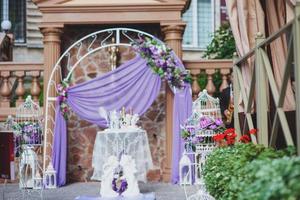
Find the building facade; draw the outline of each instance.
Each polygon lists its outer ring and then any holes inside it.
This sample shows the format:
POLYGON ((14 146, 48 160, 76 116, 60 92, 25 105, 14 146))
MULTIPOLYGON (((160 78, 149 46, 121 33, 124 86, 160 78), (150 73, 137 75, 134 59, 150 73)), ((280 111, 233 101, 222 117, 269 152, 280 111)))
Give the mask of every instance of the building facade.
MULTIPOLYGON (((30 0, 0 0, 0 21, 9 20, 12 25, 10 32, 14 34, 14 38, 13 61, 30 61, 43 62, 43 37, 38 26, 42 20, 42 15, 35 4, 30 0)), ((226 10, 225 0, 191 0, 189 8, 183 15, 183 19, 186 23, 186 26, 184 34, 183 47, 183 59, 188 60, 196 60, 201 58, 203 52, 211 40, 212 34, 222 23, 226 23, 228 20, 226 10)))

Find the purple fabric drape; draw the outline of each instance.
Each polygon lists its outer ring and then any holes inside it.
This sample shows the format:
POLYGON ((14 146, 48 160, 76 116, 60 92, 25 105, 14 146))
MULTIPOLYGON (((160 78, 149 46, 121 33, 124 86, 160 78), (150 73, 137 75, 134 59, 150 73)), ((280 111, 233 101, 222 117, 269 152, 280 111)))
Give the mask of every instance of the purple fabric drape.
POLYGON ((184 141, 181 136, 180 125, 184 123, 187 118, 191 115, 192 102, 191 95, 191 89, 189 85, 187 85, 183 91, 181 91, 175 92, 173 107, 173 131, 172 152, 172 183, 176 184, 177 183, 179 182, 179 161, 181 156, 184 149, 184 141))
POLYGON ((52 153, 52 162, 53 166, 57 173, 57 185, 60 186, 65 185, 66 181, 66 176, 67 146, 67 139, 66 122, 62 114, 61 113, 59 104, 59 100, 57 98, 56 105, 56 112, 54 130, 53 150, 52 153))
MULTIPOLYGON (((133 59, 128 61, 115 70, 104 75, 83 83, 68 88, 68 96, 67 103, 74 112, 83 119, 93 123, 97 124, 101 127, 106 127, 106 121, 99 116, 98 112, 98 108, 103 107, 107 110, 119 110, 123 107, 132 108, 133 112, 141 115, 148 109, 156 98, 161 88, 161 80, 159 76, 153 73, 151 69, 147 65, 147 61, 138 55, 133 59)), ((180 138, 180 133, 179 124, 183 122, 191 111, 191 95, 189 86, 184 90, 175 93, 173 120, 174 118, 173 141, 173 168, 174 166, 173 174, 178 173, 178 160, 182 151, 182 146, 180 138)), ((59 109, 57 109, 53 153, 53 165, 57 173, 57 182, 60 187, 66 183, 66 152, 67 148, 66 135, 66 123, 59 109)), ((173 180, 174 183, 178 181, 178 175, 173 180)))

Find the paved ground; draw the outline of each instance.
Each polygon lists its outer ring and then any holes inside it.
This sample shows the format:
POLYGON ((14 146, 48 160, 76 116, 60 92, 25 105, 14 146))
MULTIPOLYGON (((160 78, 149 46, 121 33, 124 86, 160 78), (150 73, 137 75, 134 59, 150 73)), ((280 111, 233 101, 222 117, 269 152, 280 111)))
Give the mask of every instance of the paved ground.
MULTIPOLYGON (((71 184, 61 188, 50 190, 44 190, 43 193, 44 200, 72 200, 76 197, 82 195, 95 196, 99 194, 100 186, 100 182, 89 182, 87 183, 77 183, 71 184)), ((148 183, 146 184, 140 184, 140 189, 142 193, 155 192, 156 196, 156 200, 185 200, 185 194, 183 188, 177 185, 173 185, 164 183, 148 183)), ((33 194, 27 198, 22 197, 22 193, 19 189, 17 184, 7 184, 4 188, 4 184, 0 185, 1 189, 1 193, 0 200, 23 200, 27 199, 31 200, 36 199, 40 199, 37 193, 33 194)), ((190 186, 186 188, 189 196, 197 191, 195 186, 190 186)))

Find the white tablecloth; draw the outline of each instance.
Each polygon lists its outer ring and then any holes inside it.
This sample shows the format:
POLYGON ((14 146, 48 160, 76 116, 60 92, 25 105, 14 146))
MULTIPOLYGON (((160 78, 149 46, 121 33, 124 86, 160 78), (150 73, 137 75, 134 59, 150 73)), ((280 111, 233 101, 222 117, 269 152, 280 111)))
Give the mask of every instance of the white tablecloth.
POLYGON ((118 129, 114 130, 110 129, 106 129, 106 130, 98 132, 96 138, 94 146, 92 165, 94 169, 94 173, 91 179, 96 180, 101 180, 102 172, 102 167, 105 162, 109 156, 114 155, 118 157, 122 152, 128 155, 130 155, 135 159, 137 170, 137 179, 140 181, 147 182, 146 175, 148 170, 153 168, 153 164, 147 135, 146 131, 141 129, 118 129))

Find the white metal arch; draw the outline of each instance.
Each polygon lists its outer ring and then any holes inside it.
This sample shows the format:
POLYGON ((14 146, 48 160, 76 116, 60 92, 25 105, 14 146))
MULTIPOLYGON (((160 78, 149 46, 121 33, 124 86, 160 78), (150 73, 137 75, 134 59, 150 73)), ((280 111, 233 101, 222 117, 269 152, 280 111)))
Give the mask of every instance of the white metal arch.
POLYGON ((58 94, 56 86, 57 82, 57 74, 59 77, 58 81, 63 82, 62 67, 68 72, 65 79, 69 79, 77 65, 78 67, 80 62, 89 56, 100 50, 113 46, 120 46, 131 47, 131 44, 134 40, 145 36, 156 40, 160 43, 164 43, 158 39, 154 36, 148 33, 139 30, 128 28, 112 28, 94 32, 87 35, 77 41, 70 46, 61 56, 56 63, 50 75, 48 84, 47 85, 45 107, 45 118, 43 160, 43 169, 45 172, 46 166, 46 162, 51 160, 51 155, 47 155, 47 146, 52 150, 52 143, 49 143, 47 135, 51 134, 54 139, 54 134, 53 130, 49 126, 49 120, 52 124, 56 123, 54 118, 55 114, 55 106, 56 96, 50 96, 50 91, 56 90, 56 94, 58 94), (76 52, 76 62, 73 64, 70 63, 71 56, 71 52, 76 52), (83 55, 80 54, 84 43, 88 43, 87 52, 83 55), (111 43, 111 39, 114 37, 115 39, 115 43, 111 43), (64 60, 66 64, 64 66, 64 60))

